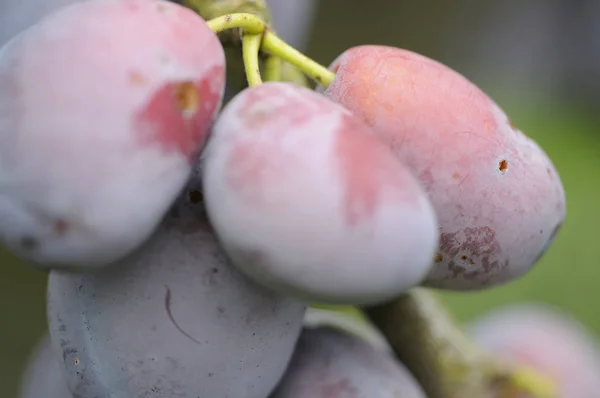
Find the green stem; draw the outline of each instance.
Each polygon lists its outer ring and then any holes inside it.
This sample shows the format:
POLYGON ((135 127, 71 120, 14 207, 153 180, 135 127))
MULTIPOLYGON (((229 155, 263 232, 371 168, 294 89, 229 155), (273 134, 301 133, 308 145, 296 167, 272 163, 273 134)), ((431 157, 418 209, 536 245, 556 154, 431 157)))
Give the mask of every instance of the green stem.
POLYGON ((520 392, 536 398, 556 398, 556 392, 554 383, 530 369, 502 361, 479 347, 470 340, 444 307, 430 291, 420 288, 415 288, 391 302, 369 308, 365 310, 368 317, 381 331, 392 347, 400 361, 408 368, 423 387, 428 398, 462 398, 467 397, 490 398, 504 398, 513 397, 515 392, 520 392))
POLYGON ((249 87, 258 85, 262 83, 258 59, 258 56, 262 38, 262 34, 244 34, 242 38, 242 47, 244 67, 249 87))
POLYGON ((326 88, 329 86, 335 77, 335 74, 326 68, 300 52, 282 40, 273 33, 260 18, 254 15, 245 13, 237 13, 235 14, 229 14, 218 17, 207 22, 208 26, 216 33, 229 29, 242 29, 245 34, 263 34, 261 46, 261 50, 274 56, 276 56, 296 67, 308 76, 326 88))
POLYGON ((264 77, 265 81, 281 81, 283 77, 282 78, 283 68, 283 63, 281 59, 272 55, 268 55, 264 62, 264 77))

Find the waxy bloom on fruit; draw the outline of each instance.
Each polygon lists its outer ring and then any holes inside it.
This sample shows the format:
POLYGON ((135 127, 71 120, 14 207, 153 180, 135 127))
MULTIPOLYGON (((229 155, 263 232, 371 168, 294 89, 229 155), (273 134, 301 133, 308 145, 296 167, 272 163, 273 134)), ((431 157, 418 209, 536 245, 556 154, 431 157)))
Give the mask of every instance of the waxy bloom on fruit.
POLYGON ((163 0, 90 0, 66 7, 48 16, 10 41, 0 52, 0 241, 22 257, 42 267, 90 268, 106 265, 122 257, 143 242, 156 227, 183 187, 205 143, 215 115, 221 104, 224 87, 224 53, 218 38, 200 17, 184 7, 163 0))
POLYGON ((235 265, 255 280, 281 293, 308 300, 344 304, 368 304, 388 299, 419 283, 429 270, 437 242, 436 220, 432 207, 416 179, 364 123, 343 108, 311 90, 288 83, 265 83, 242 91, 222 111, 203 155, 204 191, 208 215, 221 243, 235 265))
POLYGON ((565 219, 565 197, 562 183, 552 162, 539 146, 515 127, 498 105, 477 87, 455 71, 433 60, 406 50, 383 46, 358 46, 345 51, 331 65, 337 76, 325 92, 327 97, 347 108, 373 128, 385 142, 422 182, 434 206, 440 223, 440 246, 425 285, 433 287, 460 290, 474 290, 501 284, 519 277, 531 269, 550 244, 565 219))

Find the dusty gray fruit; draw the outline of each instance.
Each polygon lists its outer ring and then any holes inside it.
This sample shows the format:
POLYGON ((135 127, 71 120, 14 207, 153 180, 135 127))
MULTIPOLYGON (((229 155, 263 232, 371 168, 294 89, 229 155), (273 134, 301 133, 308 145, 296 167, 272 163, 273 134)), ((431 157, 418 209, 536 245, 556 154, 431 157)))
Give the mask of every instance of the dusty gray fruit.
POLYGON ((425 398, 424 394, 406 368, 387 353, 375 349, 358 338, 328 327, 312 329, 304 329, 301 335, 291 362, 282 380, 270 398, 329 398, 333 397, 354 398, 425 398))
POLYGON ((71 398, 72 396, 67 387, 62 375, 58 358, 52 350, 49 334, 45 334, 32 351, 28 362, 22 374, 19 387, 18 398, 71 398))
POLYGON ((300 332, 306 304, 279 296, 254 284, 233 269, 225 259, 205 218, 199 180, 195 174, 182 199, 165 220, 160 230, 138 251, 111 269, 85 275, 51 272, 48 289, 48 315, 54 348, 63 354, 63 369, 74 397, 89 398, 230 397, 263 398, 269 394, 285 370, 300 332))

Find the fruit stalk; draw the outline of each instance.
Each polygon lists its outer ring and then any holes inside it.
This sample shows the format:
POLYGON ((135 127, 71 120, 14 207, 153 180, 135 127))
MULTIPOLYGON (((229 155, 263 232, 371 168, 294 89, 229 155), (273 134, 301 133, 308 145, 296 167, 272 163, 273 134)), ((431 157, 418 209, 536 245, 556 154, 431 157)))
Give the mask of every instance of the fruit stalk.
MULTIPOLYGON (((264 21, 264 25, 270 26, 271 22, 271 18, 268 6, 265 0, 221 0, 217 1, 211 0, 180 0, 181 4, 193 10, 197 13, 204 19, 208 21, 225 15, 237 13, 243 13, 257 17, 260 21, 264 21)), ((223 45, 237 47, 241 44, 240 36, 236 30, 226 30, 219 32, 219 37, 223 45)))
POLYGON ((248 13, 236 13, 219 16, 207 22, 210 29, 217 33, 225 31, 240 29, 246 34, 262 34, 262 39, 260 50, 268 55, 277 57, 299 69, 305 74, 321 85, 326 88, 330 85, 336 75, 326 68, 300 52, 279 38, 268 26, 269 25, 255 15, 248 13))
POLYGON ((448 312, 434 295, 424 288, 415 288, 393 301, 364 310, 366 315, 382 332, 389 342, 397 356, 413 374, 422 386, 429 398, 457 398, 470 397, 493 398, 508 398, 519 392, 525 392, 536 398, 555 398, 554 387, 552 383, 525 368, 516 368, 493 357, 472 343, 448 312))

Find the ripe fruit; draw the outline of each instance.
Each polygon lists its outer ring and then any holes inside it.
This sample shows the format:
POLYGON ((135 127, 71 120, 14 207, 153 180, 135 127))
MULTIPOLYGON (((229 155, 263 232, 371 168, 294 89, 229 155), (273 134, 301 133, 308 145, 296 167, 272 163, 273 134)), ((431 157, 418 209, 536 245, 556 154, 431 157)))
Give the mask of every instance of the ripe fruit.
POLYGON ((85 397, 206 397, 217 398, 234 397, 263 398, 269 394, 285 370, 300 332, 306 304, 279 296, 251 282, 228 264, 210 228, 201 203, 200 183, 196 175, 179 203, 172 211, 156 234, 134 253, 113 267, 82 275, 52 271, 49 278, 48 295, 48 314, 53 345, 64 360, 63 369, 73 395, 85 397))
POLYGON ((597 344, 583 326, 571 318, 549 307, 539 304, 519 304, 497 309, 472 322, 469 328, 469 333, 476 342, 502 357, 529 366, 550 378, 556 382, 561 398, 589 398, 597 396, 600 389, 600 353, 597 344))
POLYGON ((35 347, 23 373, 21 379, 18 398, 70 398, 71 394, 68 389, 62 375, 58 358, 52 350, 49 336, 46 334, 35 347))
POLYGON ((363 123, 344 109, 311 90, 288 83, 265 83, 243 91, 226 106, 217 121, 203 156, 203 185, 208 216, 222 245, 234 264, 255 280, 281 293, 310 301, 347 304, 365 304, 385 300, 419 283, 428 270, 437 242, 437 235, 434 212, 416 180, 363 123))
POLYGON ((405 367, 394 359, 390 354, 375 349, 366 343, 357 338, 331 328, 323 327, 314 329, 304 329, 297 344, 296 351, 282 380, 270 398, 323 398, 338 397, 367 398, 425 398, 423 391, 405 367))
POLYGON ((123 257, 149 236, 183 187, 205 142, 224 90, 224 54, 217 37, 198 16, 188 9, 163 0, 90 0, 67 7, 49 16, 8 43, 0 53, 0 240, 20 256, 43 267, 54 266, 78 268, 103 266, 123 257))
POLYGON ((565 218, 565 195, 560 179, 551 161, 537 144, 513 126, 503 111, 477 87, 455 71, 435 61, 409 51, 383 46, 358 46, 345 51, 332 65, 337 77, 325 92, 326 96, 346 107, 375 129, 424 185, 436 210, 440 226, 440 247, 425 286, 458 290, 475 290, 507 282, 527 272, 549 246, 565 218))

